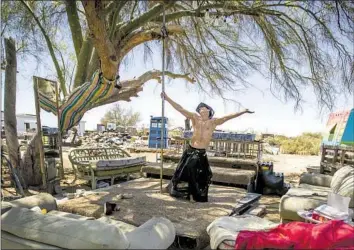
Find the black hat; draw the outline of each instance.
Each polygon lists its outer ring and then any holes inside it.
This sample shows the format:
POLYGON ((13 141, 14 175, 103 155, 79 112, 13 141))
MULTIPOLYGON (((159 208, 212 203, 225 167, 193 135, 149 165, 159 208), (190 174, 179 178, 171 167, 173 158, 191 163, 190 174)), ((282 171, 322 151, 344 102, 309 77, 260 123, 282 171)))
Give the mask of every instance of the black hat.
POLYGON ((197 106, 196 110, 199 114, 200 109, 203 107, 207 108, 209 111, 209 119, 211 119, 214 115, 214 111, 211 107, 206 104, 202 102, 197 106))

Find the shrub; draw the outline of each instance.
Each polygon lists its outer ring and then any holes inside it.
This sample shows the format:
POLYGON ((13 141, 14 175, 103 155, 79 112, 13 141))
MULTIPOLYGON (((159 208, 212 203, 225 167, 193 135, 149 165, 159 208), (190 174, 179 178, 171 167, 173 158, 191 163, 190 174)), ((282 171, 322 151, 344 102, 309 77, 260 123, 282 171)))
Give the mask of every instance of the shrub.
POLYGON ((295 137, 288 137, 281 135, 277 135, 273 138, 267 138, 264 140, 273 146, 276 145, 280 146, 281 152, 286 154, 290 154, 313 155, 318 155, 320 150, 320 146, 322 138, 322 135, 319 133, 303 133, 302 135, 295 137))

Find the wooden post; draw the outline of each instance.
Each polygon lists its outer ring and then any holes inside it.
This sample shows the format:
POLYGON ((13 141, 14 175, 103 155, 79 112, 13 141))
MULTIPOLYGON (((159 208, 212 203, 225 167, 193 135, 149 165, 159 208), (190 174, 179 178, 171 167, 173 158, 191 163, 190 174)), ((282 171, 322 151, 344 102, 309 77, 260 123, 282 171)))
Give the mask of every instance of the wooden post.
POLYGON ((338 154, 338 148, 334 149, 333 163, 332 161, 333 165, 336 165, 338 154))
POLYGON ((341 148, 341 153, 340 164, 342 168, 344 164, 345 154, 346 151, 342 149, 341 148))
POLYGON ((241 144, 239 143, 237 143, 237 151, 238 155, 237 153, 237 158, 240 158, 241 156, 240 157, 241 153, 241 144))
POLYGON ((60 122, 59 104, 59 93, 58 86, 57 82, 52 82, 55 83, 56 101, 57 114, 58 128, 58 142, 61 165, 60 170, 60 178, 63 179, 64 177, 64 171, 62 149, 62 134, 60 122))
POLYGON ((246 150, 247 146, 246 148, 247 144, 245 143, 243 143, 243 149, 244 159, 246 159, 246 150))
POLYGON ((40 137, 39 139, 40 159, 40 169, 41 171, 43 188, 46 189, 47 185, 47 181, 46 176, 47 176, 45 166, 44 157, 43 140, 42 142, 43 137, 41 124, 40 113, 39 99, 38 90, 38 82, 37 77, 33 76, 34 90, 35 107, 36 111, 37 127, 37 132, 40 137))
POLYGON ((323 144, 322 143, 322 148, 321 159, 320 163, 323 163, 325 159, 326 151, 325 145, 323 144))

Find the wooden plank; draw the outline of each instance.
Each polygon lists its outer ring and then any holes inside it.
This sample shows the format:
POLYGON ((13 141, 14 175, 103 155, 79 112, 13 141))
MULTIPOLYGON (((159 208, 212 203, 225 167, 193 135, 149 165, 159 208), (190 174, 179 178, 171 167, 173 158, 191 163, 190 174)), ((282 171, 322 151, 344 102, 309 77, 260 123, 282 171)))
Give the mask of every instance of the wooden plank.
POLYGON ((241 215, 245 212, 255 203, 261 198, 261 194, 251 193, 247 193, 246 196, 239 200, 235 207, 233 209, 229 216, 240 215, 241 215))
POLYGON ((246 210, 246 214, 252 215, 254 216, 263 217, 266 213, 266 206, 264 205, 259 205, 257 204, 253 206, 247 211, 246 210))
POLYGON ((41 124, 40 113, 39 99, 38 90, 38 81, 37 77, 33 76, 34 90, 35 107, 36 111, 37 128, 37 132, 39 135, 40 136, 39 141, 39 147, 40 163, 40 167, 42 178, 42 184, 44 189, 46 188, 47 182, 46 176, 47 176, 46 170, 45 168, 44 155, 43 140, 43 136, 41 124))

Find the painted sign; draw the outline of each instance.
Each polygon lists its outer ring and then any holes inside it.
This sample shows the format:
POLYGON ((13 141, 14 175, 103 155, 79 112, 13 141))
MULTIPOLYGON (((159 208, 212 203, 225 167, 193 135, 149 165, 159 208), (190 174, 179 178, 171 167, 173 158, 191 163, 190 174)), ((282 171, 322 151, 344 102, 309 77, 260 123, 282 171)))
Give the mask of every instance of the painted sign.
POLYGON ((331 145, 335 146, 343 144, 343 135, 346 130, 350 129, 350 126, 354 126, 349 124, 349 118, 352 112, 354 111, 346 110, 348 111, 335 112, 330 114, 328 121, 326 125, 326 131, 323 138, 323 144, 327 145, 331 145))

